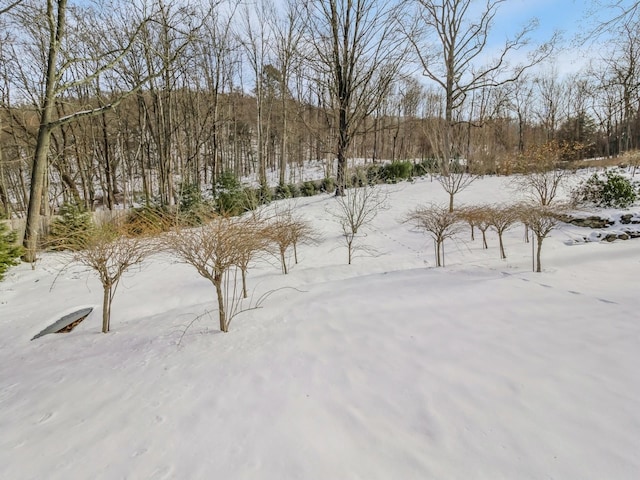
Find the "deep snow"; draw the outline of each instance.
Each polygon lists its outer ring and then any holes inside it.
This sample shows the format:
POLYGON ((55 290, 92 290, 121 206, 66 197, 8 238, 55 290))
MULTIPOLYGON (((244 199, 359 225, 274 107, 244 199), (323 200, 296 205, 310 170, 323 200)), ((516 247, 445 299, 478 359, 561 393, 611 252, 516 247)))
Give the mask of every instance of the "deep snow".
MULTIPOLYGON (((381 188, 389 192, 390 208, 380 213, 363 242, 376 250, 348 267, 338 224, 330 214, 336 200, 330 195, 291 200, 298 214, 310 220, 322 235, 317 243, 300 247, 300 263, 283 276, 275 259, 260 260, 248 274, 254 304, 263 293, 272 292, 260 307, 236 316, 227 335, 217 331, 214 288, 191 268, 158 254, 127 276, 114 299, 111 334, 99 334, 102 289, 92 274, 72 265, 59 274, 65 260, 59 254, 45 254, 34 271, 26 264, 13 269, 0 285, 0 479, 498 479, 640 479, 640 300, 637 294, 640 240, 576 243, 587 231, 563 225, 543 244, 543 273, 531 273, 531 245, 523 242, 523 227, 517 226, 505 234, 507 259, 500 261, 495 233, 490 233, 488 251, 465 233, 446 243, 446 268, 435 269, 432 241, 399 220, 415 205, 447 199, 439 184, 421 180, 381 188), (29 339, 60 316, 87 305, 96 310, 71 333, 29 339)), ((488 177, 477 181, 455 199, 467 204, 506 201, 514 196, 508 178, 488 177)))

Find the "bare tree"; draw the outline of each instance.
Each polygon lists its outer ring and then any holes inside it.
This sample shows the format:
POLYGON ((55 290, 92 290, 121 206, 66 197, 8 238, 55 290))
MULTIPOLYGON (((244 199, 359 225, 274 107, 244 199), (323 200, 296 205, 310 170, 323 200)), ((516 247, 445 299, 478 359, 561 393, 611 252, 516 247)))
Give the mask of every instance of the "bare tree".
MULTIPOLYGON (((118 66, 139 40, 139 34, 150 18, 146 17, 137 25, 124 25, 122 30, 128 33, 123 43, 118 42, 118 38, 114 35, 114 42, 110 45, 107 38, 102 38, 104 49, 94 53, 94 58, 77 58, 72 48, 68 53, 64 48, 73 43, 73 39, 67 38, 67 16, 68 4, 67 0, 47 0, 44 15, 47 37, 43 39, 45 48, 46 67, 41 103, 39 107, 39 127, 31 176, 30 194, 25 233, 23 243, 26 251, 24 259, 31 262, 35 260, 40 214, 44 189, 48 155, 53 131, 57 128, 85 117, 99 115, 107 109, 112 109, 123 101, 129 95, 140 89, 153 73, 139 80, 133 88, 116 96, 114 100, 100 107, 83 109, 57 117, 56 105, 60 97, 72 88, 82 85, 89 85, 118 66), (87 73, 88 65, 98 65, 87 73), (81 77, 75 74, 79 72, 84 72, 81 77)), ((38 10, 27 10, 24 15, 37 17, 38 10)))
POLYGON ((516 114, 518 127, 518 152, 521 153, 525 150, 525 127, 529 119, 533 95, 533 87, 528 75, 523 75, 513 83, 507 86, 507 97, 509 100, 508 107, 516 114))
POLYGON ((287 252, 290 247, 294 248, 295 260, 297 264, 297 254, 296 245, 300 242, 313 239, 315 235, 313 230, 309 224, 303 219, 296 216, 291 207, 276 212, 272 217, 268 219, 266 227, 262 230, 262 234, 276 247, 283 274, 288 274, 289 269, 288 267, 287 252))
POLYGON ((0 15, 7 13, 19 5, 24 0, 18 0, 10 1, 2 0, 2 2, 0 2, 0 15))
POLYGON ((486 206, 466 206, 456 210, 457 215, 463 220, 467 222, 471 230, 471 240, 475 241, 474 229, 477 228, 481 231, 482 235, 483 250, 488 248, 486 237, 486 232, 490 226, 488 213, 486 206))
POLYGON ((156 245, 146 235, 133 237, 124 234, 121 228, 115 223, 107 223, 100 226, 86 230, 82 236, 78 236, 73 239, 74 248, 79 249, 73 253, 72 258, 73 262, 89 267, 97 274, 103 287, 103 299, 102 332, 106 333, 110 331, 111 308, 116 291, 123 274, 132 267, 141 263, 151 254, 157 250, 156 245))
POLYGON ((449 209, 440 205, 431 204, 426 206, 416 208, 407 215, 405 221, 412 223, 415 227, 430 234, 434 241, 436 249, 436 267, 444 266, 444 250, 443 246, 445 240, 452 237, 460 231, 460 216, 456 213, 449 211, 449 209))
POLYGON ((289 134, 289 105, 291 95, 289 85, 293 72, 299 68, 302 58, 299 45, 303 34, 302 26, 304 21, 296 6, 295 0, 287 0, 283 7, 285 11, 279 12, 273 10, 274 15, 271 21, 273 28, 275 62, 279 76, 278 80, 281 105, 281 140, 279 170, 279 185, 285 185, 285 175, 288 163, 289 154, 288 150, 289 134))
POLYGON ((249 267, 259 253, 267 251, 268 247, 268 238, 263 235, 265 225, 265 221, 257 215, 249 215, 234 220, 231 225, 236 235, 236 241, 238 248, 237 266, 240 268, 242 277, 242 291, 244 299, 248 297, 247 286, 247 275, 249 267))
POLYGON ((513 226, 519 219, 519 210, 512 206, 494 206, 486 208, 486 211, 488 223, 496 232, 499 238, 500 258, 502 259, 506 259, 506 255, 504 247, 503 234, 513 226))
MULTIPOLYGON (((238 230, 232 219, 224 217, 219 217, 209 223, 197 228, 178 230, 171 232, 163 238, 167 249, 171 252, 182 262, 193 266, 202 277, 210 281, 215 286, 219 315, 219 326, 221 331, 228 332, 229 325, 231 318, 227 313, 227 307, 237 299, 226 296, 225 281, 234 281, 228 277, 232 268, 242 263, 241 254, 242 250, 238 242, 238 230)), ((232 295, 236 290, 232 289, 232 295)))
POLYGON ((559 213, 557 209, 552 209, 548 206, 532 205, 524 205, 519 208, 519 213, 520 219, 536 237, 537 247, 535 257, 535 272, 541 272, 541 256, 542 244, 544 240, 557 225, 559 221, 558 218, 559 213))
POLYGON ((387 207, 387 195, 374 185, 365 184, 363 187, 346 189, 343 196, 337 198, 337 205, 336 209, 332 214, 340 223, 348 252, 348 264, 351 265, 355 251, 359 249, 364 249, 365 247, 354 242, 361 236, 362 230, 368 228, 379 212, 387 207))
POLYGON ((526 63, 510 66, 509 61, 517 51, 528 44, 528 35, 536 26, 536 22, 530 22, 514 38, 506 40, 504 44, 496 53, 493 59, 484 65, 479 64, 486 52, 494 18, 505 0, 487 0, 479 10, 475 8, 476 4, 473 0, 415 0, 416 9, 412 26, 407 30, 407 38, 414 48, 424 75, 442 90, 444 97, 444 122, 441 134, 431 139, 432 147, 438 158, 444 186, 450 195, 450 211, 452 207, 453 195, 469 184, 469 180, 448 179, 452 176, 464 178, 464 170, 451 171, 451 166, 464 156, 460 124, 465 121, 460 114, 468 96, 477 90, 497 87, 515 81, 528 69, 544 60, 551 52, 552 42, 543 45, 533 52, 526 63))
POLYGON ((561 168, 559 164, 562 156, 572 150, 579 149, 581 146, 561 145, 554 141, 529 147, 521 156, 522 166, 524 173, 514 179, 514 188, 519 192, 524 194, 527 199, 543 206, 548 206, 556 199, 567 179, 569 171, 561 168))
POLYGON ((397 23, 395 19, 403 14, 393 2, 382 3, 371 0, 311 0, 304 3, 304 15, 308 35, 318 79, 323 83, 330 96, 338 139, 336 147, 337 164, 336 195, 343 196, 346 185, 347 155, 355 133, 363 122, 377 107, 388 92, 389 86, 404 60, 405 48, 401 37, 396 30, 397 23))
POLYGON ((258 179, 264 192, 267 188, 267 165, 265 147, 268 131, 265 131, 265 121, 268 116, 265 106, 266 93, 265 88, 265 68, 268 62, 269 50, 268 46, 272 41, 272 35, 266 23, 261 20, 256 23, 253 10, 258 9, 257 13, 261 19, 273 16, 274 4, 269 0, 259 0, 250 8, 246 4, 242 14, 242 31, 240 35, 242 44, 255 81, 254 90, 256 105, 256 146, 258 169, 258 179))

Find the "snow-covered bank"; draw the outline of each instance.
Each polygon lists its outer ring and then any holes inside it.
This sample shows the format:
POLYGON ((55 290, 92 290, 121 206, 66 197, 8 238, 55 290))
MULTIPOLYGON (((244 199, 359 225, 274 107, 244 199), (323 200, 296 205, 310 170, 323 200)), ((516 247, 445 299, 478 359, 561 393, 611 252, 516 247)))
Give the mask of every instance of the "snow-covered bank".
MULTIPOLYGON (((158 254, 126 278, 113 303, 112 334, 100 334, 101 287, 91 274, 72 267, 58 276, 61 256, 48 254, 33 272, 26 264, 12 270, 0 288, 0 477, 10 479, 161 479, 315 479, 338 478, 369 479, 636 479, 640 471, 640 321, 636 281, 640 260, 640 241, 568 244, 584 230, 568 225, 553 232, 543 245, 543 274, 531 273, 531 245, 524 243, 519 225, 505 234, 507 260, 499 260, 496 235, 490 234, 488 251, 462 234, 446 244, 446 269, 434 269, 431 240, 399 221, 410 208, 429 201, 447 201, 438 184, 423 180, 389 187, 390 209, 380 212, 365 240, 377 254, 359 257, 348 267, 338 225, 328 213, 336 200, 329 195, 294 200, 297 213, 312 221, 323 237, 318 244, 300 247, 300 262, 284 277, 275 262, 263 261, 250 270, 249 283, 255 297, 276 290, 260 307, 235 317, 228 335, 216 332, 214 288, 191 269, 158 254), (32 342, 28 339, 61 315, 84 306, 95 306, 93 314, 69 334, 49 335, 32 342)), ((455 199, 466 204, 506 201, 513 196, 505 178, 489 177, 474 183, 455 199)))

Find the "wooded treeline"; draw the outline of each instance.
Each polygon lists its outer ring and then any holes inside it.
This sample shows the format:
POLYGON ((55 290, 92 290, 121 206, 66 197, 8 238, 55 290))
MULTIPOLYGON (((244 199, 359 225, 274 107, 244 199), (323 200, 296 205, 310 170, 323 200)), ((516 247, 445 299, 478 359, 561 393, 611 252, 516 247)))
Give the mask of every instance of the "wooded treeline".
MULTIPOLYGON (((464 29, 467 12, 458 12, 472 0, 418 1, 411 4, 384 4, 369 0, 317 0, 272 4, 265 0, 246 5, 213 0, 198 2, 159 2, 128 0, 98 3, 28 0, 2 3, 0 13, 0 207, 3 217, 26 217, 35 180, 42 179, 40 212, 47 215, 65 201, 93 209, 100 204, 109 209, 141 204, 175 205, 184 186, 212 190, 223 171, 240 176, 254 174, 264 186, 270 176, 281 184, 301 182, 301 166, 308 161, 323 161, 326 176, 340 175, 340 162, 350 158, 417 161, 441 157, 441 139, 446 138, 446 158, 464 158, 476 173, 511 173, 517 158, 531 148, 550 142, 579 146, 570 157, 614 156, 637 148, 640 141, 640 30, 635 10, 603 27, 608 33, 606 51, 578 74, 561 77, 553 63, 552 45, 529 45, 524 35, 513 40, 513 46, 528 46, 540 55, 520 72, 502 63, 487 67, 484 77, 475 78, 477 52, 460 49, 458 65, 438 52, 448 40, 426 18, 430 13, 460 15, 458 28, 464 29), (424 65, 444 60, 441 86, 437 70, 421 75, 424 65), (34 174, 39 148, 44 150, 43 174, 34 174), (425 44, 435 49, 426 59, 425 44), (425 15, 407 15, 407 7, 425 15), (397 18, 417 19, 402 24, 397 18)), ((490 16, 504 2, 483 2, 490 16)), ((470 37, 488 34, 489 23, 470 37)))

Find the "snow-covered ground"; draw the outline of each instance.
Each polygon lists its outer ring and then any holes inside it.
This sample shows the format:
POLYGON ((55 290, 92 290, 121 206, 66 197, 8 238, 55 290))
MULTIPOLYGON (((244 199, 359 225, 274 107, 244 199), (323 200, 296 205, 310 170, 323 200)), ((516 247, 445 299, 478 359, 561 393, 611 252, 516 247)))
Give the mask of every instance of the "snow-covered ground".
MULTIPOLYGON (((376 253, 358 257, 349 267, 338 224, 329 213, 337 201, 330 195, 291 200, 298 214, 310 220, 322 236, 317 243, 300 247, 300 263, 282 276, 276 260, 262 260, 249 271, 249 286, 254 300, 271 291, 261 307, 236 316, 227 335, 217 331, 214 288, 191 268, 158 254, 127 276, 114 299, 111 334, 100 334, 102 290, 95 276, 74 266, 59 273, 64 258, 57 254, 45 255, 34 271, 27 264, 12 269, 0 287, 0 479, 36 479, 487 479, 634 480, 640 478, 640 300, 637 283, 640 261, 640 240, 576 243, 586 230, 567 225, 553 232, 543 245, 543 274, 531 272, 531 245, 523 242, 523 227, 517 226, 505 235, 507 259, 500 261, 496 235, 490 232, 488 251, 465 233, 446 243, 446 268, 434 269, 433 246, 429 238, 399 221, 415 205, 447 200, 438 183, 422 180, 379 188, 389 191, 390 208, 380 213, 363 241, 376 253), (96 307, 93 313, 71 333, 30 338, 64 314, 86 306, 96 307)), ((507 178, 490 177, 477 181, 455 199, 466 204, 508 201, 514 194, 507 178)))

